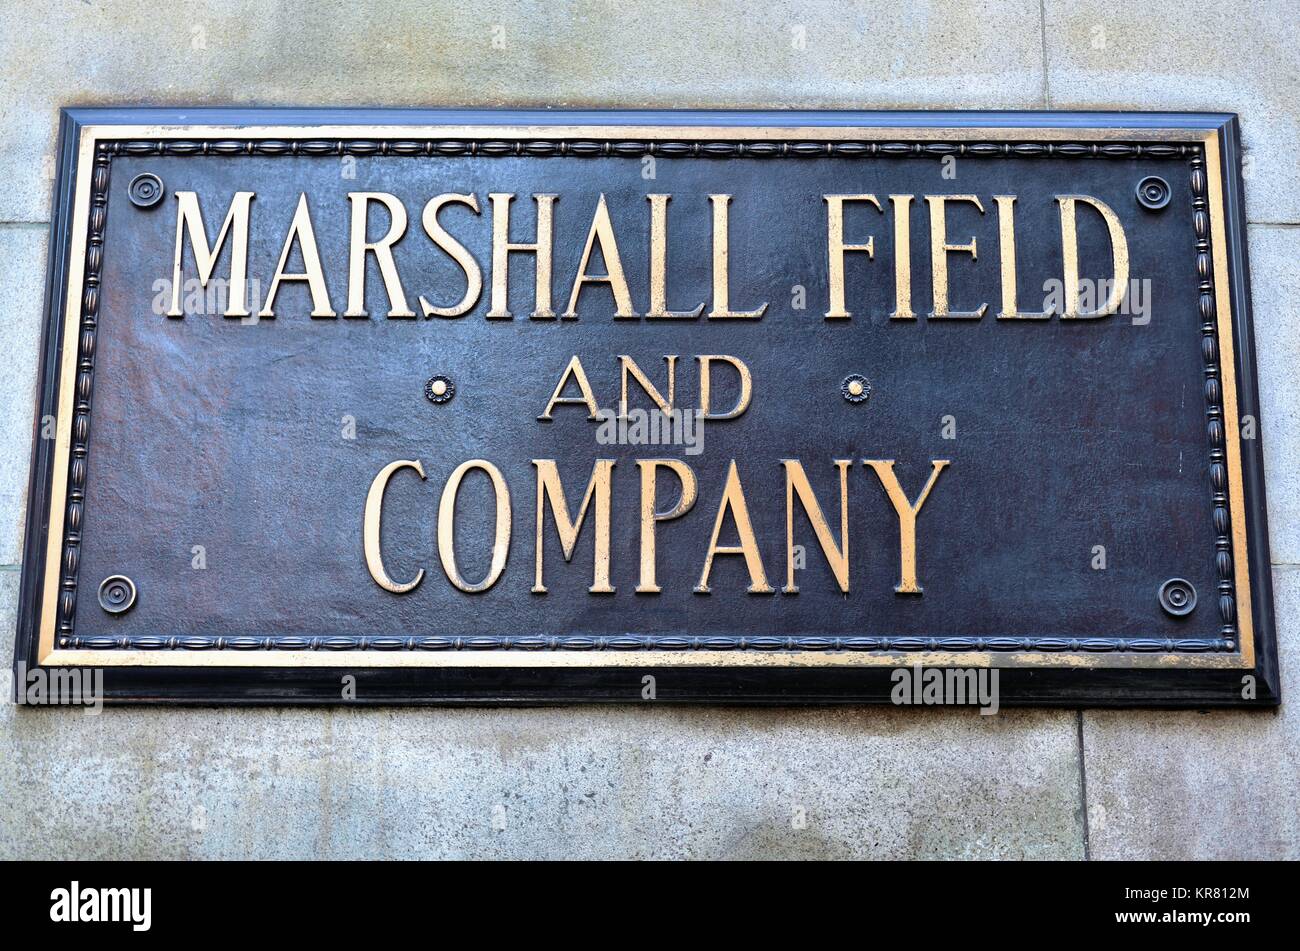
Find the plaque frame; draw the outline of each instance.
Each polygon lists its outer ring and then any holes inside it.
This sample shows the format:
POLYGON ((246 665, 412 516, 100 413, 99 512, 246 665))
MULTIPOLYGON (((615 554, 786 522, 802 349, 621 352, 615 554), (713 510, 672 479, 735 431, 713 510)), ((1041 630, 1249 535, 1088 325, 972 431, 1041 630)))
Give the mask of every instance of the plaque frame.
POLYGON ((254 703, 341 703, 340 677, 356 677, 356 702, 503 703, 642 701, 645 676, 654 676, 656 700, 750 703, 889 702, 892 671, 904 666, 999 668, 1002 704, 1266 706, 1280 702, 1261 439, 1242 440, 1236 431, 1242 415, 1259 416, 1237 117, 1233 114, 1084 112, 610 111, 67 108, 61 112, 38 401, 34 429, 15 658, 17 670, 102 667, 107 700, 254 703), (1210 367, 1222 382, 1220 412, 1211 412, 1213 500, 1228 521, 1220 537, 1225 624, 1238 632, 1232 650, 1213 651, 1139 642, 1122 651, 1077 639, 1032 650, 992 637, 953 650, 942 638, 903 638, 879 651, 816 643, 722 648, 698 637, 674 649, 582 643, 424 649, 330 642, 218 648, 196 643, 76 644, 71 627, 78 591, 79 491, 92 412, 94 316, 105 202, 113 153, 154 144, 175 154, 300 154, 415 154, 403 148, 436 148, 435 142, 458 143, 481 154, 545 154, 547 148, 623 155, 658 154, 721 157, 728 154, 817 155, 864 147, 874 155, 982 154, 1103 156, 1138 147, 1200 149, 1197 242, 1209 338, 1218 343, 1210 367), (41 439, 42 419, 55 418, 56 438, 41 439), (1242 696, 1245 677, 1253 678, 1254 696, 1242 696))

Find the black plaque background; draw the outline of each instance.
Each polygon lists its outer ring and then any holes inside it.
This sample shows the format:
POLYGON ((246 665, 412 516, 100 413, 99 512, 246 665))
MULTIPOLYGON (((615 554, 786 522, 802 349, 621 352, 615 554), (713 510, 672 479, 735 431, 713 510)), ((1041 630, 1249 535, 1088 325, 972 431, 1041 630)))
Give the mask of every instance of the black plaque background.
MULTIPOLYGON (((81 637, 413 635, 526 638, 534 635, 751 636, 1215 639, 1218 635, 1201 342, 1188 158, 972 157, 959 160, 957 181, 942 179, 938 158, 657 158, 656 180, 643 180, 640 157, 358 156, 353 179, 341 177, 339 156, 117 156, 111 170, 77 631, 81 637), (173 190, 196 188, 214 228, 234 189, 255 189, 250 274, 268 282, 299 192, 308 191, 335 309, 344 310, 348 191, 393 191, 412 219, 397 255, 409 297, 452 303, 464 287, 457 268, 419 233, 418 212, 434 193, 476 192, 484 215, 449 208, 443 219, 489 268, 490 191, 514 191, 516 235, 531 233, 531 192, 556 192, 555 309, 564 305, 597 194, 607 195, 635 300, 645 306, 647 192, 670 192, 670 307, 709 300, 709 193, 731 193, 732 307, 771 303, 761 322, 614 322, 608 292, 584 291, 578 321, 528 322, 533 273, 529 256, 512 258, 513 322, 485 321, 486 293, 473 313, 457 320, 309 320, 306 287, 286 285, 273 320, 251 325, 207 316, 171 321, 152 313, 153 281, 169 276, 175 221, 173 190), (846 239, 876 233, 876 261, 848 256, 850 321, 825 322, 824 193, 978 194, 988 214, 957 204, 949 210, 949 241, 980 240, 979 262, 949 257, 953 308, 999 304, 994 194, 1016 194, 1021 307, 1037 307, 1042 279, 1060 270, 1059 224, 1052 196, 1066 191, 1100 197, 1119 213, 1129 235, 1132 275, 1153 282, 1153 321, 1139 328, 1123 317, 1091 323, 930 322, 926 206, 913 208, 914 324, 892 323, 892 241, 888 219, 860 205, 848 212, 846 239), (628 353, 658 379, 664 353, 679 353, 679 401, 695 396, 695 353, 734 353, 754 370, 754 405, 740 420, 707 426, 703 456, 684 456, 700 474, 700 499, 691 515, 660 527, 660 595, 636 596, 638 456, 681 455, 679 448, 598 446, 581 409, 558 408, 554 424, 534 420, 570 355, 581 355, 602 405, 614 404, 618 353, 628 353), (834 503, 834 457, 858 460, 849 482, 854 593, 840 597, 805 522, 797 525, 810 556, 798 596, 748 596, 740 558, 718 558, 709 597, 694 594, 728 459, 739 462, 772 586, 784 582, 784 495, 779 458, 801 458, 826 506, 834 503), (496 462, 510 482, 516 516, 509 564, 501 583, 481 596, 456 593, 438 569, 433 529, 439 489, 455 464, 478 455, 496 462), (547 597, 532 596, 534 457, 557 458, 573 497, 598 456, 614 457, 614 596, 590 596, 590 540, 566 566, 548 524, 547 597), (922 485, 931 457, 952 459, 920 519, 922 598, 896 597, 897 524, 863 458, 894 458, 911 495, 922 485), (430 481, 403 474, 389 491, 384 546, 394 576, 426 567, 425 584, 401 598, 370 582, 360 552, 360 508, 373 473, 395 458, 422 458, 430 481), (128 573, 142 591, 135 610, 109 618, 90 595, 102 576, 128 573), (1156 603, 1158 584, 1176 574, 1194 582, 1203 602, 1189 620, 1171 620, 1156 603), (169 201, 145 212, 128 203, 124 184, 145 169, 164 179, 169 201), (1174 186, 1169 208, 1152 214, 1132 198, 1137 180, 1158 173, 1174 186), (839 380, 854 371, 871 378, 871 402, 855 407, 838 396, 839 380), (420 390, 434 372, 457 381, 455 400, 432 407, 420 390), (1107 546, 1109 569, 1089 570, 1092 545, 1107 546), (959 439, 941 439, 939 418, 956 416, 959 439), (791 285, 807 287, 808 309, 791 309, 791 285), (206 547, 207 570, 190 569, 192 545, 206 547), (340 437, 344 416, 356 417, 356 440, 340 437)), ((376 671, 377 698, 625 699, 642 671, 376 671)), ((744 671, 664 671, 685 698, 783 699, 875 697, 882 671, 744 671)), ((1231 684, 1240 674, 1099 670, 1009 672, 1015 699, 1126 699, 1124 677, 1154 678, 1172 692, 1135 689, 1152 701, 1188 700, 1206 678, 1231 684)), ((323 699, 337 693, 335 672, 185 672, 198 695, 323 699)), ((464 573, 477 578, 486 564, 485 483, 467 482, 458 528, 464 573)), ((1085 208, 1080 215, 1085 274, 1108 260, 1102 223, 1085 208)), ((1256 599, 1256 649, 1268 665, 1271 606, 1256 599)), ((376 266, 370 264, 368 309, 387 309, 376 266)), ((1242 414, 1253 404, 1253 379, 1240 377, 1242 414)), ((1262 492, 1248 494, 1254 526, 1262 523, 1262 492)), ((1231 702, 1237 690, 1203 691, 1205 702, 1231 702)))

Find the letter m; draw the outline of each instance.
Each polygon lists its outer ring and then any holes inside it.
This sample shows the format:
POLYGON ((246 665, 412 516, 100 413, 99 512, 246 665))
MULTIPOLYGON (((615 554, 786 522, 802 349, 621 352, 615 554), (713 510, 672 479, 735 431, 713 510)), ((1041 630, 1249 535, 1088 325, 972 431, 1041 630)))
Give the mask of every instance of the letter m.
POLYGON ((247 308, 247 270, 250 204, 255 193, 242 191, 236 193, 214 245, 210 247, 197 195, 194 191, 177 191, 178 207, 171 307, 167 313, 168 317, 183 317, 184 313, 181 307, 182 269, 185 236, 188 232, 200 283, 205 288, 211 279, 218 258, 229 234, 233 229, 230 278, 225 317, 249 317, 247 308))
POLYGON ((104 888, 102 892, 101 920, 108 922, 121 922, 129 919, 134 906, 132 892, 126 888, 104 888))
POLYGON ((545 507, 548 500, 560 538, 565 561, 571 561, 581 528, 594 495, 596 521, 593 578, 589 593, 614 593, 609 579, 611 474, 615 459, 597 459, 576 518, 571 518, 555 460, 532 460, 537 469, 536 571, 532 593, 545 594, 547 589, 543 582, 543 532, 545 507))

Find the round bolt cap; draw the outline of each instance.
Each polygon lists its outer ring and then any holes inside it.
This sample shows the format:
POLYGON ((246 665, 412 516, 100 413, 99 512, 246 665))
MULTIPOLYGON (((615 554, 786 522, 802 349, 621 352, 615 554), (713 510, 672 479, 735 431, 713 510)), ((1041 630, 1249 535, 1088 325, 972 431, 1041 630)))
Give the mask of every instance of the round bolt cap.
POLYGON ((455 385, 449 377, 441 375, 436 375, 427 381, 424 388, 425 398, 434 403, 444 403, 450 400, 455 394, 455 385))
POLYGON ((1194 586, 1185 579, 1173 578, 1166 581, 1159 590, 1159 600, 1162 607, 1169 615, 1176 617, 1184 617, 1188 615, 1195 609, 1197 602, 1197 596, 1194 586))
POLYGON ((137 593, 135 584, 129 577, 122 575, 114 575, 106 578, 102 581, 98 591, 98 599, 102 609, 111 614, 118 614, 125 613, 134 605, 137 593))
POLYGON ((1171 195, 1171 189, 1167 181, 1158 176, 1149 176, 1142 179, 1138 184, 1135 192, 1138 203, 1148 210, 1153 211, 1161 210, 1168 205, 1171 195))
POLYGON ((153 173, 145 172, 134 176, 128 185, 128 196, 134 205, 142 209, 150 208, 156 205, 162 200, 164 193, 164 187, 160 178, 153 173))
POLYGON ((871 392, 871 384, 865 377, 859 374, 851 374, 843 379, 841 386, 841 391, 845 400, 852 403, 862 403, 867 401, 871 392))

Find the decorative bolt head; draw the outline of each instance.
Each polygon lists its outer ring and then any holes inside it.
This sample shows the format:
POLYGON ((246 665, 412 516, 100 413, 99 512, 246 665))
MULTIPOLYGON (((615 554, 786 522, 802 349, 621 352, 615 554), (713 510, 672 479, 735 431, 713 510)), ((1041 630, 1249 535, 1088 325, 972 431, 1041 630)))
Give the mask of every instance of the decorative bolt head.
POLYGON ((102 581, 98 591, 98 599, 102 609, 111 614, 121 614, 131 609, 136 599, 136 587, 134 583, 129 577, 122 575, 114 575, 106 578, 102 581))
POLYGON ((1188 615, 1195 609, 1197 602, 1197 597, 1195 589, 1191 583, 1182 578, 1173 578, 1166 581, 1159 590, 1159 600, 1162 607, 1169 615, 1176 617, 1183 617, 1188 615))
POLYGON ((852 403, 863 403, 869 398, 871 391, 871 384, 865 377, 859 374, 852 374, 845 377, 841 385, 841 391, 844 399, 852 403))
POLYGON ((1135 192, 1138 203, 1150 211, 1159 211, 1168 205, 1171 195, 1171 189, 1167 181, 1158 176, 1149 176, 1142 179, 1138 184, 1135 192))
POLYGON ((424 392, 427 399, 434 403, 444 403, 450 400, 455 394, 455 386, 451 379, 442 375, 438 375, 429 379, 425 385, 424 392))
POLYGON ((160 178, 152 173, 145 172, 137 175, 129 182, 127 190, 129 199, 138 207, 144 209, 150 208, 156 205, 162 200, 164 193, 164 187, 160 178))

